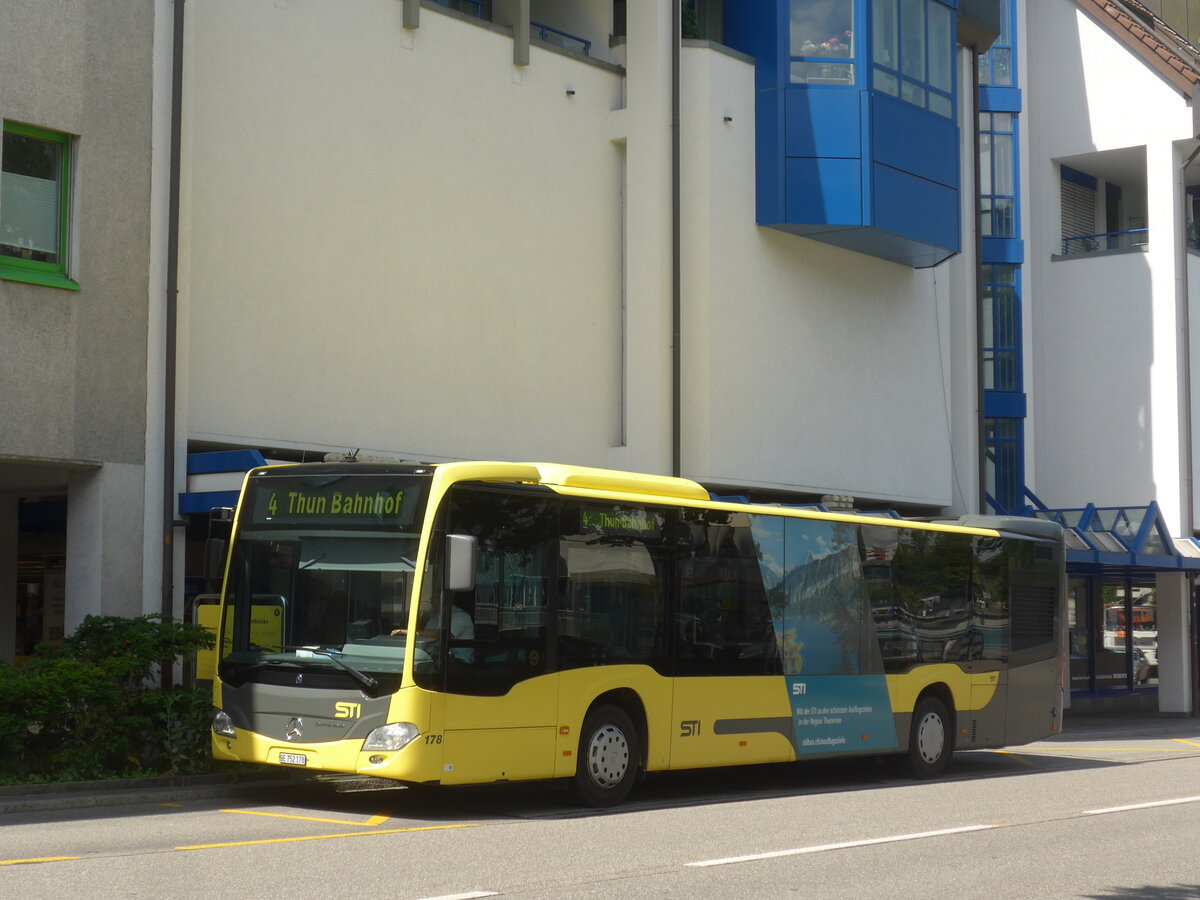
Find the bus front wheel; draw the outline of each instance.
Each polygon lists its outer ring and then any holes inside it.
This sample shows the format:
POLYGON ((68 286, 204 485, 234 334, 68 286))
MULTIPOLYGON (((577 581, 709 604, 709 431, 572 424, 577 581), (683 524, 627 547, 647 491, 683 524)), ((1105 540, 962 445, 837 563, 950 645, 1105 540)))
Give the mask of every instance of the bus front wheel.
POLYGON ((575 774, 572 784, 573 794, 583 804, 594 807, 606 807, 618 804, 627 797, 638 774, 640 755, 638 736, 630 717, 617 706, 600 706, 590 712, 585 719, 581 733, 575 774))
POLYGON ((919 701, 913 713, 908 748, 904 760, 906 770, 912 775, 919 778, 934 778, 941 774, 948 762, 953 751, 954 734, 950 717, 944 703, 935 696, 926 696, 919 701))

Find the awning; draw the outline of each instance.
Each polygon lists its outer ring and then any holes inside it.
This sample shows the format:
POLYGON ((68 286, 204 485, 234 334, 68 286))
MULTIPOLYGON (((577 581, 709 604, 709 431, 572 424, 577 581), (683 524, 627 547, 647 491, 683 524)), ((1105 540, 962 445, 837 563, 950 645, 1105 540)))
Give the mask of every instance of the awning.
POLYGON ((236 506, 246 471, 268 463, 259 450, 249 449, 237 450, 196 453, 188 454, 187 471, 187 491, 179 495, 179 513, 184 514, 206 514, 217 508, 236 506))

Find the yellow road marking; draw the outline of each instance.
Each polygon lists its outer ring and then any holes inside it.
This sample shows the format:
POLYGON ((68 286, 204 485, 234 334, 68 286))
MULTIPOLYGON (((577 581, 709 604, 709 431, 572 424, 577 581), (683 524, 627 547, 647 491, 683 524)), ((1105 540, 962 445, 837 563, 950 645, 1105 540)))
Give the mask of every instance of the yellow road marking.
POLYGON ((1197 747, 1200 747, 1200 743, 1184 739, 1180 739, 1176 738, 1175 741, 1197 747))
POLYGON ((165 803, 159 804, 163 807, 176 808, 182 808, 183 804, 179 803, 169 802, 171 803, 165 803))
POLYGON ((31 858, 27 859, 0 860, 0 866, 10 865, 43 863, 59 861, 67 861, 81 859, 81 857, 63 856, 59 857, 31 858))
MULTIPOLYGON (((1112 747, 1079 747, 1065 746, 1060 750, 1044 750, 1040 748, 1030 748, 1021 752, 1050 755, 1064 751, 1077 752, 1120 753, 1124 752, 1131 753, 1161 753, 1165 752, 1192 753, 1196 752, 1184 748, 1162 747, 1140 748, 1112 747)), ((1197 748, 1200 744, 1195 744, 1197 748)))
POLYGON ((1019 755, 1006 750, 998 749, 993 751, 998 754, 1004 755, 1012 759, 1030 767, 1036 767, 1036 764, 1029 760, 1023 758, 1019 755))
POLYGON ((275 818, 289 819, 333 824, 348 825, 360 827, 373 827, 388 821, 388 816, 372 816, 365 822, 354 821, 266 812, 253 810, 225 809, 221 812, 240 814, 253 815, 275 818))
POLYGON ((429 826, 322 835, 317 835, 283 838, 265 839, 197 845, 180 846, 173 849, 180 850, 195 850, 225 848, 256 845, 273 844, 377 835, 455 829, 461 828, 480 827, 480 823, 465 823, 453 825, 429 826))

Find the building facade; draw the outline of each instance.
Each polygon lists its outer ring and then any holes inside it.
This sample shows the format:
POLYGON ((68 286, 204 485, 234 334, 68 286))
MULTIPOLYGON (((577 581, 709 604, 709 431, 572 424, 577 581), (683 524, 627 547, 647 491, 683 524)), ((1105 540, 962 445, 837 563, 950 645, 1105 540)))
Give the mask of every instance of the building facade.
POLYGON ((162 474, 152 457, 153 426, 164 404, 151 388, 153 370, 162 366, 150 344, 151 330, 161 328, 162 268, 166 235, 157 233, 156 179, 167 170, 155 154, 157 69, 163 62, 155 30, 160 9, 150 0, 99 5, 72 0, 49 7, 32 0, 5 3, 0 40, 0 116, 3 132, 0 183, 0 638, 0 660, 13 661, 44 640, 58 640, 88 613, 136 615, 156 608, 160 566, 162 474))
MULTIPOLYGON (((135 285, 119 295, 141 318, 102 346, 105 365, 137 369, 137 417, 106 396, 81 404, 138 449, 133 461, 105 446, 56 452, 50 424, 11 455, 86 463, 51 486, 90 560, 137 524, 137 592, 117 584, 77 598, 67 577, 65 626, 86 612, 161 609, 162 583, 177 616, 204 590, 200 546, 222 527, 207 511, 228 504, 241 472, 258 459, 318 459, 331 452, 434 461, 468 458, 542 459, 687 476, 720 493, 791 502, 837 501, 924 517, 995 511, 1057 518, 1073 528, 1073 683, 1078 701, 1191 711, 1194 697, 1191 579, 1194 508, 1187 231, 1195 60, 1178 44, 1149 59, 1135 48, 1136 24, 1153 37, 1171 26, 1145 6, 1095 0, 775 0, 628 3, 610 0, 361 0, 352 12, 319 0, 144 1, 141 53, 120 52, 125 90, 144 98, 145 120, 136 128, 143 193, 112 191, 144 224, 139 253, 120 266, 85 231, 69 244, 81 262, 97 251, 135 285), (140 493, 119 528, 70 485, 95 477, 140 493), (177 166, 169 155, 172 113, 180 124, 177 166), (172 177, 179 178, 177 240, 170 201, 172 177), (1153 604, 1153 666, 1142 623, 1153 604)), ((67 135, 78 156, 71 178, 86 185, 84 126, 12 93, 4 120, 67 135)), ((78 290, 0 282, 0 299, 56 291, 76 302, 94 287, 79 268, 78 290)), ((33 526, 12 512, 6 548, 22 549, 33 526)), ((71 361, 76 380, 94 392, 106 381, 71 361)), ((13 421, 50 421, 14 406, 13 421)), ((3 496, 34 495, 29 479, 3 496)))

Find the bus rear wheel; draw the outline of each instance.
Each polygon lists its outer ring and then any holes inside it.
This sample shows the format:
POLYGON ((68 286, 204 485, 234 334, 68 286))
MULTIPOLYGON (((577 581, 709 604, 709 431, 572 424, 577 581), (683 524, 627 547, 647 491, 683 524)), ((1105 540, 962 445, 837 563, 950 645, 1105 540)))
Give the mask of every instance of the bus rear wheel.
POLYGON ((935 696, 926 696, 919 701, 914 711, 911 724, 908 748, 904 758, 904 766, 908 773, 918 778, 935 778, 943 772, 953 752, 954 735, 950 718, 945 704, 935 696))
POLYGON ((600 808, 617 805, 627 797, 637 776, 640 764, 640 750, 637 732, 629 716, 617 706, 601 706, 589 712, 585 719, 580 738, 576 773, 572 782, 572 791, 577 800, 588 806, 600 808))

